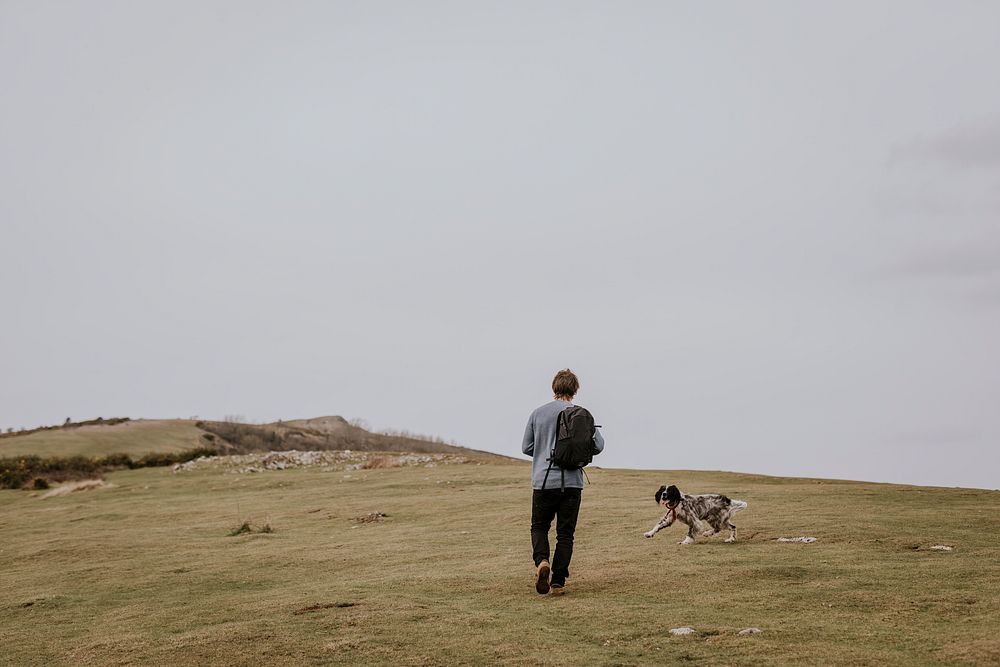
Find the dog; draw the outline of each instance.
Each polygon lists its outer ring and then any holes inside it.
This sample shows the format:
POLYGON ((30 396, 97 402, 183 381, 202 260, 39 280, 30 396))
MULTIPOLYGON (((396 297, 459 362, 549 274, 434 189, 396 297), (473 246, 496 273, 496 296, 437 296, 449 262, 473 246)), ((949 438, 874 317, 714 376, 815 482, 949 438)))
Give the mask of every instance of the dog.
POLYGON ((697 534, 708 537, 720 532, 724 528, 729 528, 730 534, 725 543, 733 543, 737 539, 737 528, 730 520, 733 514, 746 508, 749 504, 740 500, 732 500, 724 495, 714 494, 686 495, 681 493, 675 485, 660 487, 655 494, 656 504, 665 506, 668 511, 658 523, 649 531, 643 534, 645 538, 652 538, 659 530, 669 527, 676 519, 689 526, 688 535, 678 544, 685 545, 693 543, 697 534))

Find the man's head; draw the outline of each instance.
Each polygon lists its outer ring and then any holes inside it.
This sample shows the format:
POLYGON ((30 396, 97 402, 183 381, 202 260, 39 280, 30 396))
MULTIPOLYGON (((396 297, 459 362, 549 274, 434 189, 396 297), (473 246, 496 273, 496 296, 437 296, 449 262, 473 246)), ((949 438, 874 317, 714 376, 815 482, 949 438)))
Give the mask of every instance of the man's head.
POLYGON ((556 397, 569 400, 575 396, 579 389, 579 381, 577 377, 569 368, 557 372, 552 383, 552 389, 556 397))

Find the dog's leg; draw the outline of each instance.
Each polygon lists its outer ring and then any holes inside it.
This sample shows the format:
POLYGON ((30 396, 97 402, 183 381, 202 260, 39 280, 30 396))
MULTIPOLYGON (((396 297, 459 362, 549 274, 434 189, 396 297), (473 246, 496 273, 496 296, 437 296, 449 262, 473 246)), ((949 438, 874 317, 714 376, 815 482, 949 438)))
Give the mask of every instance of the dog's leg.
POLYGON ((667 512, 661 519, 650 531, 644 533, 644 537, 648 538, 652 538, 658 531, 662 529, 670 526, 672 522, 669 518, 671 514, 667 512))
POLYGON ((685 545, 694 543, 697 534, 703 531, 704 525, 695 518, 689 525, 688 535, 678 544, 685 545))
POLYGON ((732 521, 727 521, 727 525, 730 531, 730 536, 724 541, 727 543, 734 543, 737 539, 737 529, 735 525, 730 522, 732 521))
POLYGON ((731 504, 731 509, 730 514, 727 518, 726 524, 730 530, 730 537, 724 541, 730 543, 737 541, 737 528, 731 521, 731 516, 737 512, 747 508, 748 504, 744 501, 738 500, 733 500, 731 504))

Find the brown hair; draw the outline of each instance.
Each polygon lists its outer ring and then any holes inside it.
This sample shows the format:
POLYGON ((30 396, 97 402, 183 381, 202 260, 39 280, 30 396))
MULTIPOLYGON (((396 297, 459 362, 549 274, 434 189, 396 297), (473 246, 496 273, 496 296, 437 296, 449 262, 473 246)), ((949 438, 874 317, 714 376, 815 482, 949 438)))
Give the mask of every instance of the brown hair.
POLYGON ((552 386, 553 391, 556 396, 568 396, 571 398, 578 392, 580 384, 578 378, 569 368, 558 371, 553 379, 552 386))

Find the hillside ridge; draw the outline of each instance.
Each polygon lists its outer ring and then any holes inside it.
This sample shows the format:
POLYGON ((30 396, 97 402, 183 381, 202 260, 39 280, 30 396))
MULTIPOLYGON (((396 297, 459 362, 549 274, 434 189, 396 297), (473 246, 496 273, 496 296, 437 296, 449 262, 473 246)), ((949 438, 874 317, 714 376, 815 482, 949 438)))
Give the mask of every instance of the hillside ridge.
POLYGON ((48 426, 5 434, 0 440, 0 458, 30 455, 43 456, 106 456, 112 454, 145 455, 155 453, 170 453, 199 448, 214 448, 221 454, 243 453, 270 450, 346 450, 454 454, 507 458, 500 455, 405 432, 383 433, 370 431, 336 414, 318 417, 254 424, 241 422, 182 419, 132 419, 125 417, 106 420, 99 419, 48 426))

